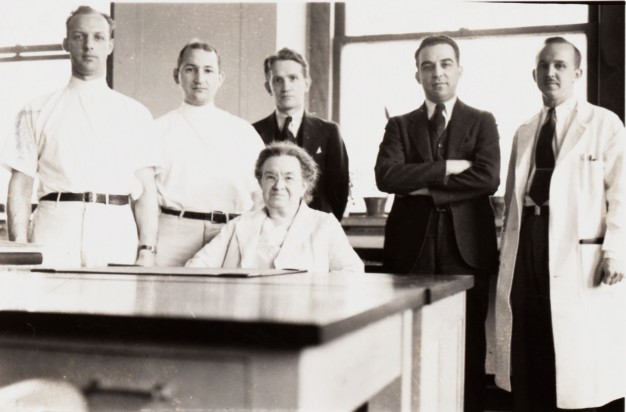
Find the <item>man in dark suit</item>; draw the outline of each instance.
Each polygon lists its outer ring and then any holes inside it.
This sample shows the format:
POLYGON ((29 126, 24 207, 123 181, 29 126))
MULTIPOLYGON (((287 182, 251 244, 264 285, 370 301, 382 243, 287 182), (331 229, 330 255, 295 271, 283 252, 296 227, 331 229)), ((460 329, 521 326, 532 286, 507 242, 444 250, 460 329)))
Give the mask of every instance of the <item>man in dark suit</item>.
POLYGON ((467 106, 456 97, 456 87, 462 74, 462 68, 459 63, 459 50, 455 41, 447 36, 432 36, 423 40, 415 54, 417 68, 416 79, 423 88, 426 98, 425 103, 415 111, 389 119, 383 140, 380 146, 375 168, 377 184, 380 190, 395 194, 395 199, 386 224, 384 250, 384 264, 387 271, 400 274, 473 274, 475 285, 467 294, 466 360, 465 371, 465 411, 482 411, 484 386, 486 346, 485 321, 487 312, 489 275, 494 272, 497 265, 497 248, 494 215, 488 198, 498 189, 500 163, 499 138, 496 123, 492 114, 467 106))
POLYGON ((269 116, 253 124, 254 127, 266 144, 276 141, 291 141, 306 150, 314 158, 320 169, 320 177, 309 206, 315 209, 333 213, 340 221, 346 208, 349 191, 349 173, 347 152, 337 124, 322 119, 304 110, 305 96, 309 89, 311 82, 308 71, 308 64, 302 55, 291 49, 284 48, 264 60, 264 68, 266 79, 265 87, 275 101, 276 111, 269 116))

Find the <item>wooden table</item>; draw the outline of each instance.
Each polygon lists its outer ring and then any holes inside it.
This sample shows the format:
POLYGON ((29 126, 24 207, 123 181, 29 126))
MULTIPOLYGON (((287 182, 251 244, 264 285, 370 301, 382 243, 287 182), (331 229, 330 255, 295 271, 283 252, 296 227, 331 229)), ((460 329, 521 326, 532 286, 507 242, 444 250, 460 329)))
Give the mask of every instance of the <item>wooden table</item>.
POLYGON ((78 386, 88 395, 92 410, 152 410, 205 411, 229 408, 244 410, 352 410, 371 399, 370 411, 378 408, 409 411, 462 410, 465 290, 473 285, 471 276, 399 277, 381 274, 298 274, 246 279, 232 279, 178 276, 47 273, 8 270, 0 271, 0 386, 34 377, 62 379, 78 386))

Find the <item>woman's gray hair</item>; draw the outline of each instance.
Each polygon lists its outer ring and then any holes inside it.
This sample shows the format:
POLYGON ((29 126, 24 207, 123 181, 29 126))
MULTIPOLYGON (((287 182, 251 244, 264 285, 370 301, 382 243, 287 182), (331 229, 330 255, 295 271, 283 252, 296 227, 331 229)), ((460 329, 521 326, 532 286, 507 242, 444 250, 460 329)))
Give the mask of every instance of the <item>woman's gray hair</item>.
POLYGON ((301 172, 303 180, 307 187, 304 196, 305 202, 309 203, 312 198, 312 194, 319 176, 319 169, 315 161, 307 151, 292 143, 288 142, 273 142, 264 148, 260 153, 257 159, 255 167, 255 176, 261 185, 262 173, 263 167, 266 161, 272 157, 281 156, 290 156, 294 157, 299 161, 301 168, 301 172))

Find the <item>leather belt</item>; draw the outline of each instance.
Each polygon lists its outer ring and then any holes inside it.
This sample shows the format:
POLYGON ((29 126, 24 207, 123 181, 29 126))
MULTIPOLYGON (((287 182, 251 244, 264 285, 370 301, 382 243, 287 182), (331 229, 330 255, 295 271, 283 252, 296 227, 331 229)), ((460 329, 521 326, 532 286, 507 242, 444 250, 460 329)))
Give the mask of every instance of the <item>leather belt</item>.
POLYGON ((540 216, 548 216, 549 214, 549 206, 524 206, 522 215, 525 216, 531 215, 540 216))
POLYGON ((226 223, 230 220, 236 218, 240 214, 232 214, 226 213, 219 211, 214 211, 206 213, 199 212, 185 211, 180 211, 163 207, 160 208, 163 214, 173 215, 185 218, 210 221, 214 223, 226 223))
POLYGON ((119 195, 103 194, 92 192, 78 193, 60 192, 52 192, 40 198, 40 201, 75 201, 87 203, 98 203, 114 205, 126 205, 130 203, 130 199, 129 195, 119 195))

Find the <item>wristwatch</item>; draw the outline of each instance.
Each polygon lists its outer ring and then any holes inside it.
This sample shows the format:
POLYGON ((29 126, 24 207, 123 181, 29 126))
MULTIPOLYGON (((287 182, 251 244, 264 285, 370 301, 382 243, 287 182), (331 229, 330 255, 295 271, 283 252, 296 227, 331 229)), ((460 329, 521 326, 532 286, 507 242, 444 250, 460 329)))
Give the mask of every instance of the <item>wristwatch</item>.
POLYGON ((156 255, 157 249, 156 245, 149 245, 143 244, 138 246, 138 251, 145 250, 147 250, 152 253, 156 255))

